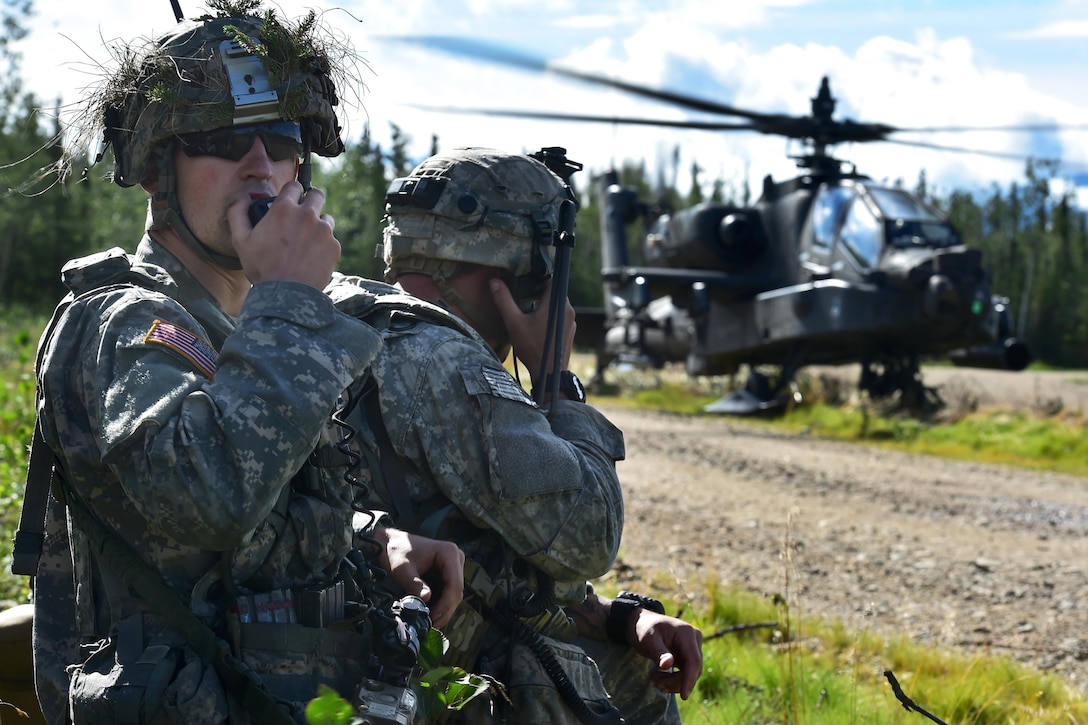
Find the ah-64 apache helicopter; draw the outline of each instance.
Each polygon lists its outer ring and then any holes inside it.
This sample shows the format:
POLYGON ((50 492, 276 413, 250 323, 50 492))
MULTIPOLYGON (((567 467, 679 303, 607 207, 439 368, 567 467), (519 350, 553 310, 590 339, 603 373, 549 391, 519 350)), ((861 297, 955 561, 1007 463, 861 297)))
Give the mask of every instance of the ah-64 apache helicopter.
POLYGON ((825 76, 806 116, 760 113, 572 70, 552 67, 523 57, 489 51, 489 59, 603 85, 699 111, 739 117, 743 122, 663 121, 544 112, 446 108, 441 110, 538 119, 753 131, 804 141, 808 152, 795 158, 800 174, 784 182, 765 177, 761 197, 750 207, 708 202, 675 212, 657 210, 619 183, 616 172, 604 173, 600 182, 603 312, 578 310, 579 340, 593 330, 599 378, 613 362, 660 366, 682 360, 689 375, 734 374, 744 364, 751 370, 745 386, 707 407, 712 412, 750 413, 778 406, 803 365, 861 363, 859 388, 878 398, 899 393, 904 404, 917 405, 935 393, 922 383, 919 360, 945 356, 958 365, 1023 370, 1032 358, 1025 344, 1012 336, 1008 300, 992 292, 980 251, 964 245, 956 229, 916 196, 900 188, 880 184, 828 154, 828 147, 839 143, 884 141, 900 129, 889 125, 833 119, 835 101, 825 76), (631 265, 626 228, 642 220, 644 265, 631 265), (766 375, 764 366, 775 366, 778 373, 766 375))

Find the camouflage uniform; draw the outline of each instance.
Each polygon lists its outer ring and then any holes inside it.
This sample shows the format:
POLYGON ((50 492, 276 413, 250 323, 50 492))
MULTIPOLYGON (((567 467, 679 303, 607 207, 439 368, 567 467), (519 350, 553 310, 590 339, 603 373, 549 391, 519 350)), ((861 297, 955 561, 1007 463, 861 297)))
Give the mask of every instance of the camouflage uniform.
MULTIPOLYGON (((380 344, 374 330, 337 312, 321 292, 297 283, 264 283, 253 287, 237 320, 225 315, 174 257, 146 237, 133 259, 117 250, 67 265, 64 280, 75 291, 98 288, 70 305, 45 343, 39 378, 43 399, 40 417, 46 440, 57 453, 67 483, 102 522, 108 524, 161 573, 172 589, 214 628, 223 632, 223 611, 211 599, 224 593, 216 583, 228 568, 236 585, 254 592, 324 582, 335 576, 351 544, 351 494, 334 485, 308 491, 291 479, 321 441, 339 434, 328 430, 330 413, 341 391, 362 374, 380 344), (188 333, 203 341, 184 346, 154 332, 168 326, 178 340, 188 333), (140 284, 123 283, 136 275, 146 275, 140 284), (105 277, 122 283, 102 286, 105 277)), ((46 549, 35 587, 35 652, 39 695, 47 720, 54 723, 65 708, 69 682, 63 668, 84 658, 73 656, 73 643, 97 640, 148 607, 127 595, 123 573, 104 571, 89 560, 79 529, 73 529, 71 560, 64 547, 69 535, 54 501, 46 549), (77 593, 74 611, 71 602, 73 560, 77 593)), ((226 717, 226 701, 212 671, 186 652, 177 677, 163 695, 177 721, 220 722, 226 717)), ((344 663, 320 657, 273 661, 275 672, 304 674, 305 692, 282 694, 305 699, 316 695, 316 680, 343 687, 344 663)), ((181 642, 155 614, 142 615, 142 644, 161 641, 177 646, 181 642)))
MULTIPOLYGON (((335 310, 323 292, 301 283, 267 281, 251 287, 237 318, 229 316, 178 259, 148 235, 133 256, 116 249, 67 264, 62 275, 71 292, 39 345, 39 427, 54 455, 68 509, 51 500, 35 590, 35 677, 43 712, 50 723, 80 713, 83 722, 239 722, 255 719, 237 693, 253 691, 222 682, 248 667, 278 698, 297 705, 315 696, 321 683, 348 697, 367 669, 370 642, 351 627, 290 625, 290 599, 358 583, 345 572, 367 572, 370 563, 353 556, 352 489, 345 462, 331 453, 343 433, 331 416, 354 380, 360 378, 381 343, 375 330, 335 310), (190 623, 186 609, 212 630, 219 656, 199 655, 183 632, 190 623), (278 622, 250 621, 239 609, 251 595, 278 622), (163 596, 139 596, 135 584, 148 572, 169 591, 163 596), (139 558, 126 560, 108 556, 100 542, 125 544, 139 558), (182 606, 182 614, 163 615, 172 603, 182 606)), ((204 247, 183 218, 173 157, 182 146, 224 131, 229 139, 253 139, 256 132, 295 141, 308 169, 306 149, 330 157, 344 149, 333 107, 338 105, 327 44, 316 40, 314 17, 290 26, 252 4, 253 16, 205 15, 141 46, 116 53, 119 68, 107 84, 84 100, 115 159, 114 182, 127 187, 152 178, 148 229, 168 228, 194 252, 221 269, 242 269, 238 259, 204 247)))
MULTIPOLYGON (((350 419, 371 465, 363 477, 374 493, 367 505, 392 511, 399 528, 457 542, 507 602, 529 602, 520 618, 536 630, 559 661, 579 694, 599 713, 612 699, 629 723, 679 722, 674 697, 657 692, 648 679, 652 664, 629 647, 577 639, 577 631, 559 607, 584 601, 587 581, 608 572, 618 552, 623 526, 623 500, 615 465, 625 455, 622 433, 597 410, 583 403, 560 401, 552 418, 536 405, 476 330, 441 308, 413 299, 395 288, 356 278, 340 278, 329 289, 341 310, 371 320, 383 331, 383 346, 371 369, 378 406, 357 405, 350 419), (378 416, 401 469, 398 483, 385 474, 374 416, 378 416), (388 307, 376 314, 353 287, 363 286, 388 307), (608 663, 602 675, 588 648, 608 663)), ((559 183, 542 165, 486 150, 459 150, 424 163, 407 180, 422 194, 433 194, 420 179, 447 181, 431 209, 418 209, 414 201, 387 220, 385 258, 400 255, 396 263, 437 276, 457 273, 435 255, 501 266, 520 274, 528 271, 533 226, 555 224, 554 199, 547 196, 559 183), (481 188, 531 189, 528 202, 511 192, 505 200, 482 194, 481 188), (480 168, 467 175, 450 169, 466 159, 480 168), (486 199, 474 206, 465 196, 486 199)), ((466 571, 466 598, 443 633, 452 641, 447 660, 477 673, 492 675, 504 684, 513 704, 488 714, 489 703, 474 700, 459 721, 474 723, 498 721, 557 724, 579 722, 530 648, 480 616, 480 611, 496 604, 473 588, 473 568, 466 571)))

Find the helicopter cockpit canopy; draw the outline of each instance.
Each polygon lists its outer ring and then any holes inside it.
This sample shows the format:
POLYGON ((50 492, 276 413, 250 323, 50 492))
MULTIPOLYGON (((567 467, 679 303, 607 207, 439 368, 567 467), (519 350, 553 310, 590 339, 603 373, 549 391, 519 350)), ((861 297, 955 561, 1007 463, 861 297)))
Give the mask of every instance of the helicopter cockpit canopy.
POLYGON ((960 245, 961 241, 953 227, 939 218, 935 212, 904 190, 879 186, 870 182, 855 180, 842 180, 823 184, 818 191, 811 210, 813 252, 828 254, 839 241, 862 268, 874 269, 879 266, 881 254, 885 247, 900 248, 918 247, 936 249, 960 245))
POLYGON ((955 246, 962 243, 958 234, 951 225, 939 218, 935 212, 912 195, 901 189, 872 186, 867 186, 866 190, 880 210, 883 217, 886 221, 886 236, 888 244, 895 247, 922 246, 940 248, 955 246))

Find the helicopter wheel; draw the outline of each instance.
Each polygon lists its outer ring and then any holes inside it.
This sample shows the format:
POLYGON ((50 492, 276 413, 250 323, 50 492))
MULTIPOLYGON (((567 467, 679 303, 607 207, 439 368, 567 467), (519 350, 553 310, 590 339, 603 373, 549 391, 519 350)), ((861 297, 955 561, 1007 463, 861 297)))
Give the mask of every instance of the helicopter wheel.
POLYGON ((753 369, 749 373, 744 386, 744 390, 752 395, 760 401, 767 402, 774 399, 776 390, 772 386, 768 376, 753 369))
POLYGON ((869 360, 863 363, 859 388, 875 400, 887 399, 898 393, 899 407, 908 410, 921 410, 939 408, 944 404, 936 389, 925 385, 922 379, 919 365, 916 358, 911 357, 905 358, 885 357, 876 362, 869 360))
POLYGON ((943 407, 943 401, 935 388, 924 385, 918 378, 911 386, 903 389, 900 393, 900 407, 907 410, 916 411, 931 411, 943 407))

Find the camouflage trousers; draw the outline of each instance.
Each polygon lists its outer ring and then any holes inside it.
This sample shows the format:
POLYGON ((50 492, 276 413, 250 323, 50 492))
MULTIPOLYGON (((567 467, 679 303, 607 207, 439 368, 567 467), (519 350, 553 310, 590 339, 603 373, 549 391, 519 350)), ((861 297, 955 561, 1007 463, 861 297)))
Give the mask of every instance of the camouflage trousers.
POLYGON ((663 693, 650 683, 650 675, 657 665, 638 654, 633 648, 602 641, 579 638, 575 643, 586 651, 598 665, 605 685, 612 698, 612 704, 619 709, 625 720, 625 725, 672 725, 681 723, 676 695, 663 693))

